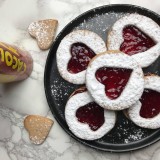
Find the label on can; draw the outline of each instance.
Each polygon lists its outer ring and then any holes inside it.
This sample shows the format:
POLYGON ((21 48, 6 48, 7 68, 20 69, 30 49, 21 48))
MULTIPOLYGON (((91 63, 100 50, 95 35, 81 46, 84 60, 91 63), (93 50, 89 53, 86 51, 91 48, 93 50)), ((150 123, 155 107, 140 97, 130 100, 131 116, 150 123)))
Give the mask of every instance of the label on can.
POLYGON ((33 62, 32 58, 28 52, 20 49, 15 46, 6 44, 7 43, 0 42, 0 83, 5 83, 10 82, 17 81, 25 79, 31 74, 33 67, 33 62))

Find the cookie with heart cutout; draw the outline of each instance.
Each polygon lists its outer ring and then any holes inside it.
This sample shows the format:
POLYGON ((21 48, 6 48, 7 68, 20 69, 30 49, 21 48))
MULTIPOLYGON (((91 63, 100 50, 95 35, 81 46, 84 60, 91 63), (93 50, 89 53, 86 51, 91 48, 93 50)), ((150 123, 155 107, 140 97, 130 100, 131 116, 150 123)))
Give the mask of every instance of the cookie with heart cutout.
POLYGON ((57 50, 57 55, 56 53, 57 59, 57 65, 59 72, 64 79, 71 83, 78 84, 84 84, 85 82, 85 75, 88 64, 93 57, 97 54, 101 52, 107 51, 105 43, 100 36, 99 36, 95 33, 88 30, 75 30, 63 38, 57 50))
POLYGON ((96 103, 97 103, 102 107, 111 110, 122 110, 128 108, 132 105, 137 101, 138 101, 142 94, 143 93, 144 85, 143 71, 139 65, 132 57, 125 54, 119 51, 107 51, 104 53, 102 53, 94 57, 90 62, 87 69, 86 74, 86 85, 88 90, 94 99, 96 103))
POLYGON ((98 139, 102 137, 110 131, 115 125, 116 119, 116 115, 114 111, 105 110, 97 104, 95 103, 93 99, 85 88, 81 88, 73 92, 66 105, 65 110, 65 118, 71 132, 78 137, 85 140, 93 140, 98 139))
POLYGON ((84 87, 81 87, 75 90, 70 96, 71 97, 75 95, 76 94, 86 92, 87 90, 86 86, 82 86, 84 87))
POLYGON ((145 16, 137 14, 130 14, 121 18, 115 22, 110 31, 108 35, 108 36, 107 44, 108 50, 119 50, 133 57, 141 66, 142 67, 146 67, 153 63, 158 57, 160 54, 160 26, 155 22, 151 19, 145 16))
POLYGON ((127 114, 130 119, 131 120, 137 125, 141 127, 151 129, 155 129, 160 128, 160 77, 155 75, 148 75, 150 76, 145 76, 145 88, 143 93, 139 101, 137 102, 131 107, 127 110, 127 114))

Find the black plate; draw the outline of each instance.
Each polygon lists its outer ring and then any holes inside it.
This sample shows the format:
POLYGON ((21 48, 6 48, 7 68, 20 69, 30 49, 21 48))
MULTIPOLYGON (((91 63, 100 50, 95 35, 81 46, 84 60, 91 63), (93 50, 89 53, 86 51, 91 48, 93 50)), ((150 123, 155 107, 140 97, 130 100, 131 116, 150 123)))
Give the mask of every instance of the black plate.
MULTIPOLYGON (((51 48, 47 59, 44 78, 45 90, 49 106, 54 116, 58 122, 67 133, 75 139, 80 142, 84 144, 93 148, 105 151, 110 151, 121 152, 135 150, 149 145, 159 140, 160 138, 160 130, 150 130, 141 128, 135 125, 124 116, 122 112, 118 112, 117 121, 116 125, 113 130, 102 138, 97 140, 91 141, 86 141, 78 138, 72 134, 67 125, 65 119, 64 113, 65 105, 70 95, 75 89, 81 87, 78 85, 74 85, 64 80, 59 74, 57 69, 56 58, 56 52, 59 45, 62 39, 70 32, 75 29, 87 29, 95 32, 98 34, 106 41, 107 33, 110 28, 117 19, 128 13, 138 13, 142 15, 148 16, 160 25, 160 16, 153 12, 141 7, 129 5, 108 5, 93 9, 81 15, 72 21, 60 32, 51 48)), ((152 73, 160 74, 159 70, 160 64, 160 58, 153 64, 144 70, 145 73, 151 72, 152 73)))

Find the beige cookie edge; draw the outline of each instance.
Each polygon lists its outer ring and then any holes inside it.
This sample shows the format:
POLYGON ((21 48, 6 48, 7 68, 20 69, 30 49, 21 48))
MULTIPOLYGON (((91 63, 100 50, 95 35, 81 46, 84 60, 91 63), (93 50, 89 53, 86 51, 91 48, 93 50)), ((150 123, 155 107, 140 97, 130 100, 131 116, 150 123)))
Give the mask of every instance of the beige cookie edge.
POLYGON ((33 22, 29 24, 28 28, 28 32, 31 37, 35 39, 36 39, 38 47, 42 50, 46 50, 50 48, 55 39, 56 33, 58 27, 58 23, 59 23, 57 19, 45 19, 43 20, 38 20, 33 22), (42 22, 48 23, 46 22, 50 23, 54 23, 52 24, 53 26, 53 35, 50 41, 46 44, 43 43, 37 39, 36 32, 37 32, 35 27, 35 29, 32 29, 33 26, 39 23, 44 23, 42 22))
POLYGON ((48 43, 46 42, 47 43, 42 43, 36 39, 37 41, 37 43, 40 49, 42 50, 46 50, 50 48, 55 39, 56 33, 58 26, 58 20, 48 19, 48 21, 51 20, 53 21, 53 25, 52 23, 53 27, 53 35, 51 39, 48 43))
POLYGON ((52 119, 45 117, 37 115, 29 115, 25 117, 24 122, 24 127, 26 130, 28 132, 30 141, 34 144, 40 145, 41 144, 45 141, 48 136, 49 133, 54 123, 54 121, 52 119), (46 133, 45 137, 37 138, 39 137, 33 136, 35 137, 29 135, 32 134, 31 127, 30 129, 29 121, 34 119, 35 120, 36 118, 40 118, 42 122, 43 121, 44 121, 48 123, 49 123, 49 130, 45 131, 47 134, 46 133))

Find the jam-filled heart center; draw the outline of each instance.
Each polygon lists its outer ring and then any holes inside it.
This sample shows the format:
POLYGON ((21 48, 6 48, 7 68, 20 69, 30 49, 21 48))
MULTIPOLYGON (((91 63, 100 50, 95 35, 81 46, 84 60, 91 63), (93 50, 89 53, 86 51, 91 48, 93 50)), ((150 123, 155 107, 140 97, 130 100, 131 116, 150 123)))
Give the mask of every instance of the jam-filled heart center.
POLYGON ((97 80, 104 85, 105 85, 105 90, 106 96, 111 99, 115 99, 119 97, 124 89, 131 75, 132 71, 131 69, 118 68, 102 67, 97 70, 95 75, 97 80))
POLYGON ((121 51, 129 55, 133 55, 138 53, 143 52, 149 49, 155 45, 156 44, 148 35, 143 32, 138 28, 137 27, 132 25, 127 25, 129 26, 124 27, 123 32, 123 36, 124 40, 120 47, 120 51, 121 51))
POLYGON ((104 119, 104 109, 94 102, 93 102, 86 104, 87 105, 81 107, 77 109, 76 114, 76 116, 79 122, 88 124, 91 130, 95 131, 99 129, 103 124, 105 120, 104 119))
POLYGON ((142 105, 140 111, 140 116, 144 118, 152 118, 159 114, 160 112, 160 93, 156 91, 148 89, 145 89, 140 100, 140 101, 142 105))
POLYGON ((90 61, 95 55, 94 51, 88 47, 88 46, 83 43, 79 42, 75 43, 74 42, 71 46, 70 51, 72 57, 71 58, 68 63, 68 68, 67 68, 70 73, 75 74, 80 72, 86 69, 87 69, 87 67, 90 61))

